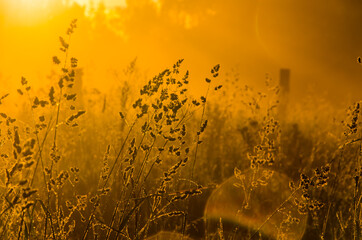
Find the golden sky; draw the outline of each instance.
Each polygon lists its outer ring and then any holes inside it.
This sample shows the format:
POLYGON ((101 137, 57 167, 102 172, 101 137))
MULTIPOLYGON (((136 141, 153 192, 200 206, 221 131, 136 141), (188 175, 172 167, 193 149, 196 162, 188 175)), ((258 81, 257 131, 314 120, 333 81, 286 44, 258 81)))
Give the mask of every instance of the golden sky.
POLYGON ((0 0, 0 75, 1 93, 6 89, 18 86, 20 77, 25 75, 32 83, 40 85, 46 81, 53 68, 51 60, 52 56, 58 54, 58 36, 63 35, 70 21, 74 18, 78 18, 78 26, 71 43, 71 54, 79 59, 79 66, 83 68, 89 86, 100 88, 113 86, 117 72, 121 72, 136 56, 139 69, 150 78, 181 58, 185 59, 185 67, 190 70, 195 86, 209 73, 209 68, 220 62, 224 73, 234 71, 239 75, 237 84, 243 85, 262 86, 267 73, 277 81, 280 68, 291 68, 291 91, 296 98, 302 98, 311 87, 315 92, 326 95, 331 102, 338 102, 361 99, 362 95, 362 66, 355 61, 362 53, 361 26, 362 18, 362 3, 355 0, 322 0, 318 1, 306 0, 271 0, 267 1, 245 0, 114 0, 97 1, 77 0, 72 1, 54 0, 0 0))

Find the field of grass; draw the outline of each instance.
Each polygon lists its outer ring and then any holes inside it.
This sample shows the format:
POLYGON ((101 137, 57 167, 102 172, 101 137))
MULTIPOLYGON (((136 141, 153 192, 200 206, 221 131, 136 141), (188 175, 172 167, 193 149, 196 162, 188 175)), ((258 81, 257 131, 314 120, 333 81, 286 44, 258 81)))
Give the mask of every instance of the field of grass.
POLYGON ((267 78, 267 93, 262 93, 247 86, 240 88, 234 86, 233 79, 221 79, 218 74, 224 69, 219 65, 212 66, 201 87, 205 93, 199 96, 189 93, 192 76, 183 67, 182 59, 148 80, 138 79, 134 66, 135 62, 131 63, 118 87, 107 93, 87 88, 76 58, 69 56, 69 44, 76 25, 75 19, 60 40, 61 53, 52 59, 58 70, 40 90, 33 89, 31 81, 24 77, 19 80, 22 88, 0 92, 0 239, 356 239, 362 239, 361 181, 362 173, 362 137, 361 102, 354 103, 345 111, 338 111, 316 97, 306 96, 304 107, 289 105, 286 112, 280 111, 279 86, 267 78), (19 94, 16 112, 7 102, 9 95, 19 94))

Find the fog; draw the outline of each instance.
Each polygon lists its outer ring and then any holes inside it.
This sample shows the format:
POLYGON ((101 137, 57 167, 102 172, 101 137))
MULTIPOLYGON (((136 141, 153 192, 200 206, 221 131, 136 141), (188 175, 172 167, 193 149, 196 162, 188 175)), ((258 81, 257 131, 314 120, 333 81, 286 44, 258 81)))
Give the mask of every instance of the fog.
POLYGON ((18 5, 2 0, 0 14, 0 73, 1 89, 19 86, 20 76, 26 76, 32 83, 37 84, 47 81, 52 69, 51 57, 58 54, 58 36, 62 35, 72 18, 78 18, 78 28, 71 42, 71 54, 79 59, 79 66, 83 68, 88 86, 108 90, 117 80, 114 75, 123 71, 131 61, 137 58, 137 66, 144 77, 151 77, 174 63, 181 58, 185 58, 185 68, 189 69, 195 89, 213 65, 220 63, 224 74, 233 71, 238 73, 238 81, 234 84, 263 87, 266 73, 278 82, 280 68, 287 68, 291 69, 291 89, 292 99, 298 101, 311 92, 325 98, 333 104, 339 104, 356 100, 362 97, 362 66, 357 63, 357 57, 362 55, 362 50, 360 24, 362 20, 362 3, 355 0, 288 1, 284 0, 257 1, 251 0, 219 0, 180 1, 166 0, 118 1, 91 2, 85 5, 83 1, 38 1, 39 6, 23 6, 19 0, 18 5))

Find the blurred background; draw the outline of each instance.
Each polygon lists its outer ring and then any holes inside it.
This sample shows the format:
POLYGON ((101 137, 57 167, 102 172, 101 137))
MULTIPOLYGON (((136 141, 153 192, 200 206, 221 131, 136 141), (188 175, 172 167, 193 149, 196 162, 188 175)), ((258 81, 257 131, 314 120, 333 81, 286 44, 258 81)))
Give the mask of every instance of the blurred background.
MULTIPOLYGON (((33 200, 43 199, 55 216, 63 216, 63 210, 51 203, 60 196, 64 208, 73 211, 67 201, 77 202, 80 215, 74 215, 62 228, 71 230, 71 222, 78 223, 70 238, 79 239, 86 234, 97 204, 84 207, 87 197, 103 195, 105 185, 113 188, 108 197, 102 198, 99 210, 99 223, 104 220, 109 229, 119 224, 119 228, 113 235, 123 231, 129 239, 136 239, 143 225, 158 218, 153 215, 156 208, 163 210, 169 205, 171 210, 185 211, 185 218, 159 218, 163 225, 155 224, 150 235, 161 230, 179 230, 200 238, 208 235, 204 229, 204 208, 214 187, 237 174, 235 169, 247 170, 258 162, 289 176, 275 179, 289 190, 288 178, 298 184, 303 173, 321 178, 318 174, 324 166, 332 171, 329 189, 312 188, 311 195, 326 205, 321 212, 312 211, 314 221, 308 222, 307 234, 316 232, 315 236, 306 235, 305 239, 360 239, 355 231, 357 223, 351 219, 361 218, 362 212, 355 204, 361 193, 358 189, 358 176, 362 176, 361 157, 361 103, 354 103, 362 100, 362 65, 357 61, 362 54, 361 28, 362 18, 362 0, 352 0, 104 0, 0 0, 0 187, 8 193, 0 208, 8 207, 7 195, 12 194, 13 202, 0 216, 6 227, 0 227, 0 238, 9 224, 9 239, 19 239, 23 229, 36 229, 46 238, 47 226, 53 225, 47 214, 40 212, 25 225, 24 211, 29 209, 25 185, 21 183, 31 171, 35 185, 40 191, 33 200), (167 191, 181 197, 177 191, 202 186, 206 187, 204 193, 175 206, 168 201, 155 201, 155 208, 141 202, 152 195, 157 200, 175 166, 180 169, 167 187, 167 191), (162 85, 144 83, 169 67, 175 79, 184 81, 185 90, 176 80, 171 85, 165 74, 162 85), (29 165, 22 170, 16 155, 21 153, 20 140, 24 147, 39 148, 38 153, 29 158, 22 152, 29 165), (58 193, 51 196, 47 177, 51 184, 54 176, 62 180, 63 170, 71 175, 71 180, 58 188, 58 193), (15 216, 9 210, 17 202, 17 191, 22 193, 24 204, 15 216), (60 35, 70 44, 68 62, 64 64, 65 54, 60 49, 60 35), (69 40, 66 32, 72 19, 78 19, 77 28, 69 40), (75 84, 72 86, 73 74, 62 72, 63 63, 67 68, 75 71, 75 84), (63 89, 58 88, 58 80, 71 83, 63 89), (221 75, 213 77, 209 70, 213 67, 221 75), (78 66, 70 63, 70 57, 78 58, 78 66), (190 155, 187 165, 178 160, 190 155), (53 64, 54 56, 58 57, 62 65, 53 64), (140 97, 140 88, 151 92, 140 97), (170 99, 164 96, 164 89, 170 90, 170 99), (211 85, 205 82, 205 77, 212 79, 211 85), (189 79, 183 78, 188 68, 189 79), (180 130, 181 122, 188 131, 180 130), (142 195, 148 196, 138 202, 142 195), (33 219, 40 222, 33 225, 33 219), (178 75, 178 63, 181 67, 178 75), (7 219, 13 219, 10 225, 7 219)), ((221 198, 212 206, 230 206, 233 201, 235 189, 225 187, 221 195, 230 196, 230 203, 221 198)), ((267 198, 275 203, 276 194, 266 192, 267 198)), ((264 225, 266 217, 262 215, 260 223, 264 225)), ((34 204, 35 212, 42 209, 34 204)), ((99 234, 107 234, 100 227, 99 234)), ((257 222, 247 228, 255 228, 257 222)))
POLYGON ((85 86, 106 91, 114 86, 130 63, 134 62, 144 78, 149 78, 168 67, 181 58, 185 59, 184 67, 190 70, 191 81, 195 92, 199 90, 199 85, 214 64, 220 63, 222 68, 222 79, 233 76, 232 86, 242 86, 247 85, 259 88, 263 88, 266 76, 278 81, 280 68, 290 68, 290 99, 299 102, 312 93, 321 97, 335 106, 344 106, 362 97, 362 68, 357 62, 357 57, 362 55, 361 25, 362 19, 362 2, 357 0, 323 0, 317 1, 307 0, 299 1, 277 0, 262 1, 248 0, 102 0, 0 0, 0 86, 1 94, 20 85, 20 76, 25 76, 34 85, 39 86, 48 81, 53 68, 52 56, 60 54, 58 36, 63 35, 70 21, 74 18, 78 18, 78 28, 70 44, 70 54, 79 59, 79 66, 82 70, 85 86))

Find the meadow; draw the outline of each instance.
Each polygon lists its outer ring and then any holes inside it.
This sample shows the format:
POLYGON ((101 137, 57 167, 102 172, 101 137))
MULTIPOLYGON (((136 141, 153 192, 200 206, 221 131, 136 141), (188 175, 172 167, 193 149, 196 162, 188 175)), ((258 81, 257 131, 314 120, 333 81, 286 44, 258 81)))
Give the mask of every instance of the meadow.
POLYGON ((192 76, 183 66, 183 59, 170 64, 170 68, 162 70, 154 77, 142 79, 135 68, 136 60, 126 66, 118 86, 106 94, 96 89, 88 89, 77 59, 69 54, 70 41, 78 22, 73 19, 65 35, 59 38, 60 52, 54 54, 53 63, 58 69, 40 89, 33 89, 31 80, 25 76, 19 79, 21 88, 0 91, 0 186, 0 239, 361 239, 362 210, 361 205, 362 149, 361 100, 339 111, 316 96, 306 96, 304 105, 282 106, 284 100, 277 82, 266 78, 266 93, 247 86, 236 87, 232 73, 222 80, 219 75, 224 66, 214 64, 200 87, 205 94, 199 95, 190 92, 192 76), (7 101, 11 95, 19 95, 18 110, 12 109, 7 101))

